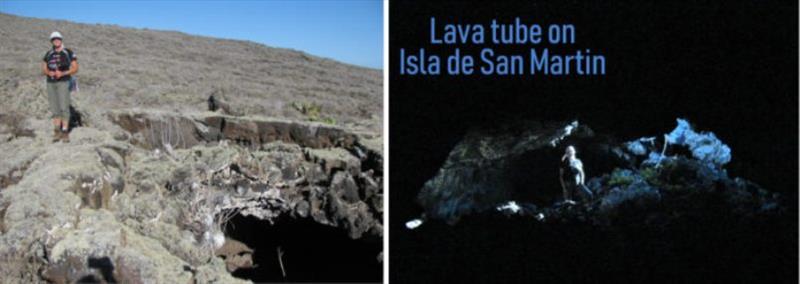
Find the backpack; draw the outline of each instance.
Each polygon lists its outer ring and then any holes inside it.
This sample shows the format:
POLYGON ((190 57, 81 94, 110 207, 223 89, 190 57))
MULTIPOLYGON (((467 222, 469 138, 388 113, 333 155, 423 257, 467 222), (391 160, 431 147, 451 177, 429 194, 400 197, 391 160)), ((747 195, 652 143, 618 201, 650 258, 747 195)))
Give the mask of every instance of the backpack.
MULTIPOLYGON (((71 92, 75 92, 79 91, 77 79, 75 75, 71 75, 70 77, 69 84, 69 91, 71 92)), ((71 66, 72 58, 74 54, 71 50, 65 47, 63 48, 66 52, 67 56, 66 64, 67 66, 71 66)), ((51 48, 46 55, 46 58, 49 58, 55 51, 51 48)))

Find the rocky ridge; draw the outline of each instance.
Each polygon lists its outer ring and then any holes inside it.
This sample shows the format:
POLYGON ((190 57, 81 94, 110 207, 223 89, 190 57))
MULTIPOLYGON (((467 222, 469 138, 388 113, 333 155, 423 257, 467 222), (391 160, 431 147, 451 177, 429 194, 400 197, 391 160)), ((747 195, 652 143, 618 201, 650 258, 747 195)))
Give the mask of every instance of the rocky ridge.
POLYGON ((16 127, 4 124, 6 142, 0 145, 4 153, 15 153, 12 159, 3 159, 1 171, 7 186, 0 191, 0 253, 4 275, 11 275, 21 281, 73 281, 89 277, 126 282, 151 281, 185 282, 191 280, 206 282, 216 279, 224 282, 233 281, 213 252, 225 245, 224 222, 235 213, 270 221, 280 217, 311 218, 318 223, 343 228, 353 238, 382 235, 382 174, 380 149, 369 144, 368 139, 331 126, 264 119, 233 118, 213 113, 201 113, 184 116, 154 112, 127 112, 109 113, 109 120, 121 127, 114 134, 91 127, 74 128, 70 143, 50 144, 45 120, 14 119, 16 127), (92 259, 102 259, 116 267, 104 276, 102 269, 91 267, 92 259), (223 130, 208 121, 225 123, 223 130), (18 136, 20 130, 31 135, 18 136))

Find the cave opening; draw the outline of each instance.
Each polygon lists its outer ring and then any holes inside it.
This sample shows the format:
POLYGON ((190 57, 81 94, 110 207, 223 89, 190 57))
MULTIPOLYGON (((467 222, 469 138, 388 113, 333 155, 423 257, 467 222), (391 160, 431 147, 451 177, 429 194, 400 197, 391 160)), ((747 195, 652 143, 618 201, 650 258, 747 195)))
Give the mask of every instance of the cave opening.
POLYGON ((560 162, 564 154, 565 146, 572 145, 577 148, 577 156, 583 162, 586 181, 610 172, 615 168, 623 167, 626 162, 613 154, 609 145, 596 139, 566 139, 556 147, 543 148, 525 153, 511 161, 509 175, 513 190, 513 197, 517 200, 528 202, 532 202, 538 206, 547 206, 563 198, 559 175, 560 162))
POLYGON ((551 148, 529 152, 522 155, 512 163, 511 170, 509 176, 513 189, 514 199, 526 202, 532 202, 538 206, 547 206, 562 198, 562 193, 559 178, 559 164, 560 159, 563 154, 559 149, 551 148))
POLYGON ((237 240, 253 250, 252 257, 252 267, 238 269, 232 272, 233 276, 257 282, 380 282, 382 278, 382 263, 378 260, 382 249, 382 240, 378 237, 363 237, 359 239, 351 239, 343 229, 318 223, 309 218, 294 218, 286 216, 280 217, 273 223, 250 216, 237 215, 227 222, 225 229, 226 238, 237 240))

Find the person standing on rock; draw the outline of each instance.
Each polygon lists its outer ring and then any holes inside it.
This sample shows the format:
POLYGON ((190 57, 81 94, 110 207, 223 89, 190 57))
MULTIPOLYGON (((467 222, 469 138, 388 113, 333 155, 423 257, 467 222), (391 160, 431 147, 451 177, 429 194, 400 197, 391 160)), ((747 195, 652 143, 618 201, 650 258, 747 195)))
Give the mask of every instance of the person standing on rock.
POLYGON ((585 175, 581 160, 577 158, 575 148, 572 146, 568 146, 565 151, 565 154, 562 156, 559 174, 560 181, 562 188, 565 203, 575 204, 573 197, 579 193, 583 194, 583 198, 586 200, 591 200, 593 196, 592 192, 584 185, 585 175))
POLYGON ((50 38, 52 48, 45 55, 41 66, 42 72, 46 77, 48 98, 49 103, 55 128, 54 133, 53 142, 62 141, 69 142, 68 136, 70 116, 70 85, 71 75, 78 73, 78 65, 77 58, 71 50, 64 47, 62 35, 57 31, 51 33, 50 38))

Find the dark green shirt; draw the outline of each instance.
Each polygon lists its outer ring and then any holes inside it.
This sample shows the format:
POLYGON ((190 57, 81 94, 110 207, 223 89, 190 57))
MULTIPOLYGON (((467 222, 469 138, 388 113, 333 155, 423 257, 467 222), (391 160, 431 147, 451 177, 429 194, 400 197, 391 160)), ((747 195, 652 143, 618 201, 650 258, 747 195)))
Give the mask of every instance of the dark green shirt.
MULTIPOLYGON (((59 70, 65 72, 69 70, 72 61, 77 61, 76 55, 70 49, 64 48, 60 51, 56 51, 54 48, 48 51, 43 58, 43 60, 47 65, 48 70, 59 70)), ((58 79, 48 76, 47 78, 47 82, 68 81, 71 79, 71 76, 63 76, 58 79)))

